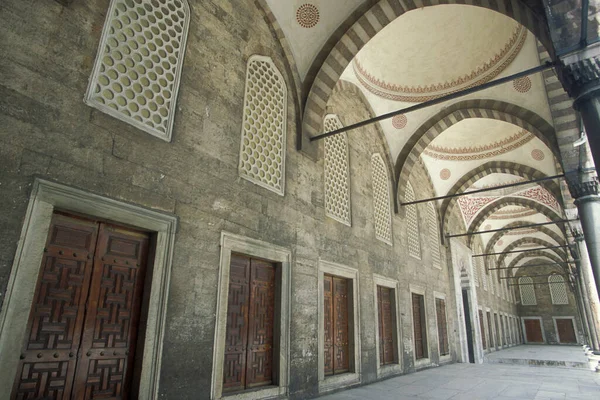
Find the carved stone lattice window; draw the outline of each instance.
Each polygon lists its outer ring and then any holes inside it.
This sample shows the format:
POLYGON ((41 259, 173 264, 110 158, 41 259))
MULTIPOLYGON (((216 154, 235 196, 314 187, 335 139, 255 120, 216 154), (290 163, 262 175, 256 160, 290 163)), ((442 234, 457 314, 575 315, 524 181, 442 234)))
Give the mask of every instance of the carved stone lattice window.
MULTIPOLYGON (((483 259, 483 257, 477 257, 478 270, 479 269, 480 270, 483 287, 486 292, 488 289, 488 280, 487 273, 483 259)), ((483 253, 481 247, 479 247, 478 250, 478 254, 482 254, 483 253)))
POLYGON ((552 304, 560 305, 569 304, 568 300, 567 291, 566 285, 563 277, 559 275, 551 275, 548 279, 549 286, 552 300, 552 304))
POLYGON ((391 206, 390 208, 390 189, 388 173, 384 161, 379 153, 374 153, 371 159, 372 175, 373 197, 375 234, 377 239, 381 240, 392 246, 391 206))
POLYGON ((494 274, 497 272, 491 268, 495 268, 495 260, 494 256, 490 256, 492 257, 488 257, 488 269, 490 272, 490 279, 489 283, 490 289, 491 294, 495 294, 494 286, 495 284, 494 283, 495 279, 494 278, 494 274))
POLYGON ((432 203, 428 203, 428 216, 429 234, 431 246, 432 263, 435 268, 441 268, 440 242, 438 220, 436 211, 432 203))
POLYGON ((533 281, 531 277, 520 277, 518 280, 521 298, 521 304, 525 306, 526 305, 537 305, 537 303, 533 281))
POLYGON ((249 60, 247 65, 242 132, 239 167, 240 176, 256 184, 282 195, 285 191, 285 162, 287 89, 283 77, 273 62, 269 57, 254 55, 249 60))
MULTIPOLYGON (((406 206, 407 229, 408 239, 408 247, 409 255, 418 259, 421 259, 420 237, 419 232, 417 209, 415 204, 406 206)), ((405 202, 410 202, 415 201, 415 195, 411 184, 408 181, 405 191, 405 202)))
POLYGON ((189 7, 186 0, 112 0, 109 7, 96 59, 85 97, 86 104, 166 141, 171 140, 175 109, 190 17, 189 7))
MULTIPOLYGON (((351 213, 350 190, 348 143, 346 132, 326 138, 324 145, 324 169, 325 191, 325 209, 327 215, 336 220, 351 227, 351 213)), ((324 122, 325 133, 342 128, 342 124, 336 115, 326 115, 324 122)))

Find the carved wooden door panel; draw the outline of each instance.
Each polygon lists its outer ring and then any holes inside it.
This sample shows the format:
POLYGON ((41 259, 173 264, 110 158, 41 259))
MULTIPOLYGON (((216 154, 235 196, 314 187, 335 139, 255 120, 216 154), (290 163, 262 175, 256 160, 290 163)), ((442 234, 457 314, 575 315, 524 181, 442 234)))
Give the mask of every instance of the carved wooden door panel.
POLYGON ((394 332, 392 311, 392 303, 393 289, 387 288, 388 287, 377 286, 378 306, 379 313, 378 317, 379 321, 379 341, 380 365, 384 365, 398 362, 394 348, 394 339, 393 341, 394 332))
POLYGON ((449 345, 447 329, 446 311, 445 304, 445 300, 437 298, 436 301, 436 309, 438 330, 439 346, 440 355, 449 355, 449 345))
POLYGON ((577 343, 577 341, 572 319, 556 319, 556 323, 558 334, 560 344, 561 343, 577 343))
POLYGON ((414 333, 415 357, 417 359, 421 359, 425 357, 424 353, 424 349, 422 323, 422 305, 421 300, 422 296, 413 293, 412 296, 413 320, 414 333))
POLYGON ((349 371, 349 346, 348 323, 348 283, 347 279, 333 277, 334 299, 334 373, 336 374, 349 371))
POLYGON ((42 262, 28 323, 26 341, 23 348, 13 391, 12 399, 34 399, 46 397, 59 400, 70 398, 83 325, 86 303, 92 270, 93 259, 97 235, 97 224, 93 222, 83 221, 55 215, 52 220, 42 262))
POLYGON ((540 321, 536 319, 525 319, 524 322, 527 342, 532 343, 543 343, 543 338, 540 321))
POLYGON ((146 268, 149 239, 147 234, 138 233, 102 223, 100 227, 84 331, 81 343, 81 350, 74 387, 74 400, 98 398, 115 399, 125 399, 129 397, 136 339, 146 268))
POLYGON ((333 323, 333 277, 325 275, 324 278, 324 371, 325 375, 332 375, 334 371, 334 346, 333 323))
POLYGON ((246 256, 231 254, 226 335, 223 390, 227 392, 237 391, 260 386, 273 384, 273 345, 275 306, 275 266, 267 262, 250 258, 246 256))
POLYGON ((250 305, 248 327, 246 387, 254 387, 272 384, 272 364, 275 294, 275 269, 272 264, 266 262, 252 259, 251 266, 250 305))
POLYGON ((486 335, 484 321, 484 315, 482 310, 479 310, 478 313, 479 315, 480 331, 482 342, 483 349, 487 349, 486 335))

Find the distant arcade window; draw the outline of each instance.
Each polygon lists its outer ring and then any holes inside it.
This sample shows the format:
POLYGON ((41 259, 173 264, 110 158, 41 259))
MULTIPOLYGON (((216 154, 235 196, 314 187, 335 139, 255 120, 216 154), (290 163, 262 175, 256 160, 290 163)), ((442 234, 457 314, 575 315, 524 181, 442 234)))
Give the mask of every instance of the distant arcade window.
MULTIPOLYGON (((419 232, 418 219, 417 206, 414 204, 406 206, 406 210, 408 241, 408 249, 409 255, 420 260, 421 258, 420 237, 419 232)), ((409 181, 407 184, 405 191, 405 202, 410 202, 415 201, 415 196, 414 191, 409 181)))
POLYGON ((429 202, 427 206, 428 212, 429 235, 431 244, 431 249, 432 263, 435 268, 441 268, 441 263, 439 230, 437 214, 433 204, 429 202))
POLYGON ((562 305, 569 304, 566 285, 563 277, 556 274, 552 274, 548 279, 549 287, 551 295, 552 304, 558 305, 562 305))
MULTIPOLYGON (((350 180, 349 173, 349 159, 348 142, 346 132, 326 138, 324 142, 324 169, 325 191, 325 205, 326 215, 346 225, 351 226, 350 180)), ((338 117, 330 114, 325 117, 324 124, 325 132, 329 132, 343 127, 338 117)))
POLYGON ((416 360, 428 358, 426 319, 425 310, 424 296, 416 293, 412 293, 413 328, 414 332, 414 344, 415 358, 416 360))
POLYGON ((190 11, 186 0, 112 0, 109 7, 94 66, 85 97, 86 104, 166 141, 171 141, 176 102, 190 19, 190 11))
POLYGON ((537 303, 533 281, 531 277, 520 277, 518 280, 521 298, 521 304, 525 306, 532 305, 537 305, 537 303))
POLYGON ((436 311, 438 334, 438 340, 440 356, 449 355, 449 344, 447 324, 446 311, 446 307, 445 300, 440 298, 435 298, 436 306, 436 311))
POLYGON ((239 171, 240 176, 256 184, 283 196, 285 192, 285 159, 286 141, 287 89, 283 77, 270 57, 254 55, 248 61, 247 66, 241 141, 240 148, 239 171))
POLYGON ((391 217, 390 194, 390 186, 388 172, 382 157, 379 153, 374 153, 371 158, 373 199, 375 234, 376 238, 392 246, 392 228, 391 217))

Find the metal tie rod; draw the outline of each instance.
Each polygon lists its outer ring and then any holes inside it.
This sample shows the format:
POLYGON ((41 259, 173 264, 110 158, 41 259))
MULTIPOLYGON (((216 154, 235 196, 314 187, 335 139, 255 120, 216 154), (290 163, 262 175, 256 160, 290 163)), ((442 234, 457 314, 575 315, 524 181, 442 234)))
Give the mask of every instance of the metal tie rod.
POLYGON ((424 102, 402 109, 388 113, 366 120, 335 130, 314 136, 309 139, 311 142, 351 130, 375 123, 379 121, 388 119, 400 114, 404 114, 431 106, 487 89, 513 80, 522 77, 537 73, 554 67, 556 63, 550 62, 546 62, 545 64, 509 76, 485 83, 481 85, 456 92, 428 101, 424 102))
POLYGON ((493 270, 503 270, 514 269, 531 267, 548 266, 554 266, 559 265, 572 264, 572 262, 553 262, 555 263, 537 264, 529 264, 520 266, 510 267, 504 267, 488 268, 488 271, 493 270))
POLYGON ((508 251, 493 253, 489 253, 477 254, 471 256, 473 257, 479 257, 497 255, 516 253, 540 250, 545 250, 570 247, 570 245, 558 245, 556 246, 542 247, 530 249, 525 249, 508 251))
POLYGON ((476 235, 480 234, 498 232, 517 229, 521 229, 534 227, 554 224, 572 222, 579 220, 577 219, 568 220, 570 219, 565 219, 563 220, 546 222, 542 223, 529 224, 516 226, 512 227, 507 227, 482 231, 470 232, 458 234, 446 235, 446 238, 449 238, 465 236, 476 235))
POLYGON ((401 206, 405 206, 427 202, 442 200, 450 198, 458 197, 501 189, 525 185, 528 184, 535 183, 562 178, 564 178, 566 174, 560 174, 558 175, 550 176, 526 181, 508 184, 501 185, 493 187, 474 190, 461 193, 451 194, 453 195, 447 195, 417 200, 400 204, 401 206))

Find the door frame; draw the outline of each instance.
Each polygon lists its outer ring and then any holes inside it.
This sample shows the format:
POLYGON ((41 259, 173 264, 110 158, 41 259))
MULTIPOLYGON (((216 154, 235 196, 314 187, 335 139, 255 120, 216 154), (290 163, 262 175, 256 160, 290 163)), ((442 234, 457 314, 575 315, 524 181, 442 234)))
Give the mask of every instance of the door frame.
POLYGON ((400 374, 402 372, 403 364, 402 349, 401 345, 402 329, 399 306, 399 284, 397 280, 388 278, 377 274, 373 274, 374 302, 375 315, 379 318, 379 314, 377 294, 377 287, 380 286, 392 289, 394 292, 394 311, 393 315, 395 319, 395 325, 397 329, 394 330, 394 341, 397 351, 397 356, 398 358, 397 363, 380 366, 379 349, 380 345, 379 340, 379 323, 375 324, 375 340, 376 348, 377 370, 377 377, 380 378, 396 374, 400 374))
POLYGON ((526 344, 547 344, 547 341, 542 317, 536 316, 532 317, 522 317, 521 319, 522 331, 525 345, 526 344), (540 328, 542 333, 543 343, 533 342, 529 342, 527 336, 525 324, 525 320, 539 320, 540 324, 540 328))
MULTIPOLYGON (((426 295, 426 291, 425 287, 413 284, 409 284, 409 306, 411 323, 412 353, 413 364, 415 369, 416 370, 428 365, 431 363, 431 349, 429 337, 430 335, 430 330, 428 324, 428 317, 429 313, 427 311, 429 301, 426 295), (415 341, 415 325, 413 308, 412 297, 413 294, 415 294, 423 296, 423 307, 422 311, 424 315, 423 319, 424 323, 425 333, 422 338, 425 342, 425 347, 427 351, 427 357, 416 360, 415 341)), ((420 329, 424 329, 422 325, 420 329)))
MULTIPOLYGON (((148 307, 148 315, 140 375, 139 398, 148 399, 158 399, 158 394, 167 308, 175 235, 177 228, 177 219, 175 215, 156 211, 95 194, 44 179, 36 178, 33 183, 30 198, 9 279, 6 294, 0 314, 0 359, 4 360, 0 366, 0 387, 12 387, 21 351, 23 338, 26 333, 28 318, 22 318, 30 313, 44 249, 52 218, 55 209, 83 214, 92 217, 114 221, 156 233, 156 243, 153 266, 149 266, 153 272, 148 307)), ((9 400, 11 393, 0 393, 0 400, 9 400)))
POLYGON ((433 293, 434 300, 433 303, 435 311, 435 331, 437 347, 438 351, 437 351, 439 363, 444 363, 452 360, 453 349, 452 348, 452 343, 450 339, 450 331, 448 315, 448 304, 446 299, 446 295, 447 294, 435 291, 433 293), (441 355, 440 346, 439 330, 437 314, 437 305, 436 300, 439 299, 443 300, 445 304, 445 310, 444 308, 446 323, 446 327, 449 353, 446 355, 441 355))
POLYGON ((552 318, 558 344, 572 345, 581 343, 582 341, 578 333, 576 322, 576 320, 574 316, 553 316, 552 318), (560 341, 560 337, 556 321, 558 319, 570 319, 572 322, 573 329, 575 334, 576 342, 577 343, 563 343, 560 341))

